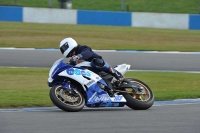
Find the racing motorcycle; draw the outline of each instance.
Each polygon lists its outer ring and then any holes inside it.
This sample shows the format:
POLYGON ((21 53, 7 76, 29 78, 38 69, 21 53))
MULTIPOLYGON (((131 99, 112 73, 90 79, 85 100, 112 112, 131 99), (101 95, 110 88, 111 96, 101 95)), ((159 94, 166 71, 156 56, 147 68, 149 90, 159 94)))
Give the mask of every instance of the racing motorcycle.
MULTIPOLYGON (((80 63, 76 65, 71 65, 71 60, 67 63, 64 62, 64 58, 61 58, 54 63, 49 72, 48 85, 50 88, 50 98, 53 103, 59 108, 64 111, 73 112, 81 111, 85 106, 92 108, 113 107, 123 107, 126 105, 134 110, 144 110, 148 109, 153 105, 154 101, 154 95, 151 89, 143 82, 137 79, 131 78, 124 78, 120 85, 115 84, 116 79, 111 75, 107 73, 94 69, 90 64, 90 62, 85 61, 80 63)), ((130 69, 130 65, 126 64, 117 65, 114 69, 115 69, 123 75, 130 69)))

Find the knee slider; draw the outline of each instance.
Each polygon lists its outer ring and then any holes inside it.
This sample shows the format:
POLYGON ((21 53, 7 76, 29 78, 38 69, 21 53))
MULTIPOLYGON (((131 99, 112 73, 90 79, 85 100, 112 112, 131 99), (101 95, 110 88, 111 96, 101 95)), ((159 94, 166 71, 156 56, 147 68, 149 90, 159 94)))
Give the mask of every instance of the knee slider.
POLYGON ((105 64, 104 60, 99 58, 95 58, 91 61, 91 65, 96 68, 102 68, 105 64))
POLYGON ((108 72, 110 68, 111 68, 109 64, 102 59, 100 59, 96 58, 91 61, 91 66, 102 71, 108 72))

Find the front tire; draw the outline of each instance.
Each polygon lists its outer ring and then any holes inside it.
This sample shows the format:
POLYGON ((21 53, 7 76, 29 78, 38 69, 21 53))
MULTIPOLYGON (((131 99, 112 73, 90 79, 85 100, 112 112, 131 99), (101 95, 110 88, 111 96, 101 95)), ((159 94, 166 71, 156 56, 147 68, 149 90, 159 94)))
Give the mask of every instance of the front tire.
POLYGON ((135 79, 125 79, 131 82, 133 82, 138 85, 142 87, 143 87, 144 94, 138 94, 134 92, 133 91, 133 90, 129 88, 128 88, 124 90, 130 93, 122 93, 126 100, 127 100, 127 104, 126 105, 131 108, 135 110, 144 110, 148 109, 153 105, 154 101, 154 96, 152 91, 146 84, 139 80, 135 79))
POLYGON ((72 112, 77 112, 83 109, 83 108, 85 104, 85 100, 83 96, 80 92, 81 91, 76 90, 77 95, 76 96, 70 95, 63 89, 62 85, 56 85, 52 87, 50 91, 50 98, 53 103, 59 108, 65 111, 72 112))

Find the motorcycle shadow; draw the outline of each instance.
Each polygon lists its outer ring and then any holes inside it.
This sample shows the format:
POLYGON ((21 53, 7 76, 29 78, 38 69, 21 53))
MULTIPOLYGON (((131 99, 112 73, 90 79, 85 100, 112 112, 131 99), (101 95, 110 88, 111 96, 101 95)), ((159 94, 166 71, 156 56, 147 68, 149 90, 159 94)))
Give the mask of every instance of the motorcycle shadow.
POLYGON ((131 111, 133 110, 127 107, 104 107, 98 108, 92 107, 88 108, 90 107, 84 107, 82 111, 81 109, 81 112, 85 112, 94 111, 118 111, 127 110, 125 111, 129 110, 131 111))
MULTIPOLYGON (((104 111, 102 112, 108 112, 113 111, 111 112, 116 111, 114 112, 121 111, 133 111, 133 110, 127 107, 111 107, 113 108, 109 107, 95 108, 96 107, 88 108, 90 107, 85 107, 80 111, 78 112, 95 112, 102 111, 100 112, 104 111)), ((51 112, 66 112, 68 111, 64 111, 60 109, 55 109, 57 110, 51 110, 51 112)))

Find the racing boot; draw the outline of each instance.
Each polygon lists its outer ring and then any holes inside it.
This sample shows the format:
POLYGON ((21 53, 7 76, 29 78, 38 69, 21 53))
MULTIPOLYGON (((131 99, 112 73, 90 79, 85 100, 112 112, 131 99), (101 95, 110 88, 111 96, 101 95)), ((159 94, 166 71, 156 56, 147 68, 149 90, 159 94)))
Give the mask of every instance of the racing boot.
POLYGON ((110 68, 109 71, 109 73, 117 79, 118 80, 113 83, 117 86, 117 87, 121 85, 121 84, 124 79, 123 75, 116 70, 117 69, 110 68))

